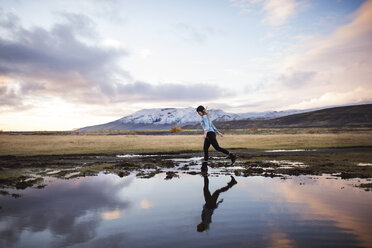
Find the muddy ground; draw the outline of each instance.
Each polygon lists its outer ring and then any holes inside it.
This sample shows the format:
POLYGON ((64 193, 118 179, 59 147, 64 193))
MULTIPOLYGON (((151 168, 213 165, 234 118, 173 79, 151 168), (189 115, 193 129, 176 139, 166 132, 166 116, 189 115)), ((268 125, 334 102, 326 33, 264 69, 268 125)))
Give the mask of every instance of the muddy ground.
MULTIPOLYGON (((120 178, 133 174, 140 178, 150 178, 160 173, 165 173, 166 180, 178 177, 178 173, 186 173, 196 175, 201 173, 200 168, 202 160, 202 152, 193 152, 185 151, 173 153, 131 154, 110 155, 104 154, 78 155, 54 155, 32 156, 0 156, 0 194, 7 195, 10 189, 42 188, 46 186, 46 178, 57 178, 68 179, 87 176, 94 176, 101 172, 117 174, 120 178)), ((352 148, 300 150, 264 150, 242 149, 231 150, 239 157, 234 166, 230 166, 229 160, 214 151, 210 151, 209 173, 217 176, 221 174, 228 174, 245 177, 250 176, 279 177, 283 179, 299 175, 317 175, 328 174, 333 177, 344 179, 353 178, 362 178, 372 182, 372 147, 356 147, 352 148)), ((372 191, 372 183, 365 183, 354 186, 360 187, 368 191, 372 191)), ((21 197, 17 193, 12 197, 21 197)))

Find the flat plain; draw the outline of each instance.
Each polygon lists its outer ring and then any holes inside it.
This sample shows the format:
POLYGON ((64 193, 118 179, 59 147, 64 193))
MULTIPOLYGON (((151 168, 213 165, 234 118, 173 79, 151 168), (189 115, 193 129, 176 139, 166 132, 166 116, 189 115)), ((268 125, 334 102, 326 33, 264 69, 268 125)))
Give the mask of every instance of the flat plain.
MULTIPOLYGON (((165 152, 196 151, 202 149, 203 139, 201 134, 181 135, 117 135, 103 134, 77 135, 73 133, 65 135, 55 134, 8 134, 4 133, 0 135, 0 155, 53 155, 76 154, 104 154, 127 153, 144 153, 165 152)), ((246 134, 239 133, 226 135, 218 138, 220 145, 227 148, 248 149, 304 149, 327 148, 350 147, 365 147, 372 146, 372 133, 368 132, 360 133, 353 132, 331 133, 296 133, 290 134, 286 133, 246 134)))

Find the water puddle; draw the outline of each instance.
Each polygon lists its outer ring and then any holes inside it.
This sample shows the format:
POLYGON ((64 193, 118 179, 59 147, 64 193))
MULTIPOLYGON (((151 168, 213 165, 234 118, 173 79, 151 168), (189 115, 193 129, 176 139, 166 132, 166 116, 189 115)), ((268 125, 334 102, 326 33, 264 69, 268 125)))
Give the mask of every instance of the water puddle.
POLYGON ((372 166, 372 163, 357 163, 357 166, 363 166, 361 167, 366 166, 372 166))
POLYGON ((54 171, 49 171, 45 173, 48 175, 53 175, 57 174, 61 172, 61 170, 52 170, 54 171))
POLYGON ((275 153, 278 152, 297 152, 312 151, 317 151, 317 149, 286 149, 288 150, 282 149, 279 149, 275 150, 265 150, 265 152, 275 153))
MULTIPOLYGON (((169 160, 174 162, 178 165, 173 168, 167 169, 167 171, 173 171, 190 172, 199 173, 202 165, 203 157, 193 157, 189 158, 179 158, 169 159, 169 160)), ((212 157, 210 162, 208 164, 209 167, 208 172, 211 174, 220 174, 221 172, 226 173, 233 173, 234 171, 235 170, 240 169, 244 169, 245 167, 237 165, 231 166, 229 166, 230 161, 222 157, 212 157)), ((239 162, 235 163, 239 165, 239 162)))
MULTIPOLYGON (((98 176, 90 176, 74 178, 68 180, 49 177, 43 178, 48 184, 43 189, 27 188, 23 190, 10 189, 8 194, 21 194, 22 197, 15 198, 8 195, 0 195, 0 247, 176 247, 239 247, 243 244, 250 247, 292 247, 372 247, 372 194, 353 185, 367 180, 359 179, 340 180, 329 175, 319 176, 293 176, 286 179, 257 176, 245 177, 235 176, 236 184, 231 176, 222 174, 194 175, 178 172, 177 179, 172 179, 172 172, 168 171, 146 179, 136 177, 134 173, 122 178, 114 174, 99 173, 98 176)), ((198 166, 200 158, 194 158, 195 165, 189 167, 198 166)), ((176 160, 183 166, 184 160, 176 160)))
POLYGON ((264 162, 273 164, 279 166, 281 168, 288 168, 301 167, 305 167, 308 166, 304 164, 304 163, 296 161, 282 160, 264 160, 264 162))
POLYGON ((80 172, 73 172, 68 174, 67 175, 66 173, 65 178, 67 178, 67 179, 75 176, 80 175, 80 172))
POLYGON ((126 154, 122 155, 116 155, 116 157, 121 158, 141 158, 152 157, 156 157, 167 156, 165 155, 149 154, 146 155, 140 154, 126 154))

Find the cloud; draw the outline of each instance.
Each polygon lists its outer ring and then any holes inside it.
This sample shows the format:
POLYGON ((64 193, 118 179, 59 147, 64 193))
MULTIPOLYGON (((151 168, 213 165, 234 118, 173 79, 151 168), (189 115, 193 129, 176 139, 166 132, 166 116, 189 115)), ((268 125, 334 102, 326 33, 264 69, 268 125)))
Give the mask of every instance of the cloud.
POLYGON ((129 84, 118 84, 117 87, 118 92, 124 95, 127 95, 128 98, 133 101, 137 100, 146 101, 181 101, 207 100, 214 99, 217 97, 226 96, 230 95, 231 93, 216 86, 204 84, 193 84, 189 85, 175 84, 168 83, 157 85, 152 85, 148 83, 144 82, 137 81, 129 84))
POLYGON ((24 102, 25 98, 23 96, 35 91, 41 90, 44 88, 44 84, 37 82, 27 82, 29 83, 20 82, 16 84, 7 85, 6 81, 0 79, 0 106, 3 111, 7 109, 23 111, 31 108, 31 105, 24 102))
POLYGON ((120 7, 121 0, 104 0, 106 1, 98 0, 87 0, 89 1, 84 1, 84 4, 91 5, 97 11, 95 11, 97 16, 103 19, 107 20, 113 24, 121 24, 125 23, 126 19, 126 15, 125 15, 120 7))
POLYGON ((202 44, 206 42, 210 36, 223 35, 224 35, 224 32, 222 31, 209 26, 205 26, 197 27, 184 23, 180 22, 173 26, 174 27, 177 33, 181 38, 187 42, 192 42, 200 44, 202 44))
POLYGON ((237 7, 241 9, 246 12, 252 12, 255 8, 259 7, 265 15, 261 22, 274 26, 279 26, 285 24, 287 20, 294 16, 299 12, 305 9, 309 6, 305 0, 301 2, 294 0, 280 0, 282 1, 274 0, 229 0, 233 7, 237 7))
POLYGON ((7 34, 8 39, 0 38, 0 70, 1 76, 6 76, 8 80, 1 82, 9 87, 17 83, 21 88, 19 97, 25 97, 27 93, 51 94, 68 98, 77 94, 84 97, 89 96, 94 94, 98 95, 107 89, 114 75, 120 75, 124 77, 128 74, 115 64, 118 58, 125 55, 126 51, 93 45, 88 45, 83 42, 81 38, 91 38, 97 35, 94 29, 94 23, 88 18, 82 15, 70 14, 62 14, 61 16, 65 19, 65 23, 55 24, 49 31, 40 27, 34 27, 29 30, 22 27, 18 22, 18 18, 8 15, 6 20, 2 20, 0 24, 3 32, 7 34), (28 87, 34 82, 44 83, 44 89, 28 87))
POLYGON ((295 88, 299 88, 305 85, 313 79, 316 74, 316 72, 300 71, 295 71, 287 74, 284 74, 279 77, 279 80, 283 82, 287 87, 295 88))
POLYGON ((350 91, 342 92, 327 92, 317 97, 302 101, 301 101, 292 105, 291 104, 291 108, 298 109, 303 109, 308 108, 312 106, 322 106, 337 105, 341 105, 346 103, 354 103, 367 102, 372 99, 370 94, 371 92, 361 86, 350 91))
POLYGON ((88 17, 80 14, 58 13, 63 21, 53 25, 48 29, 37 26, 27 29, 22 26, 18 17, 11 14, 1 14, 0 19, 0 32, 4 34, 0 40, 0 101, 2 105, 2 111, 6 107, 14 110, 21 109, 26 106, 31 107, 33 98, 46 99, 50 97, 58 97, 67 101, 76 103, 97 104, 137 101, 186 101, 216 98, 226 95, 224 90, 217 87, 201 83, 182 85, 175 83, 168 83, 153 85, 146 82, 138 82, 124 69, 118 64, 119 60, 128 56, 128 52, 119 45, 112 46, 102 45, 108 38, 101 38, 96 29, 96 24, 88 17))
POLYGON ((283 0, 279 1, 275 0, 268 0, 264 3, 263 9, 266 13, 266 16, 263 21, 271 25, 278 26, 283 24, 291 17, 296 13, 296 9, 299 7, 299 3, 294 0, 283 0))
POLYGON ((0 104, 1 106, 8 105, 18 105, 17 98, 16 100, 17 96, 13 89, 9 89, 5 86, 0 86, 0 104))
POLYGON ((255 5, 263 2, 263 0, 229 0, 232 6, 242 9, 245 12, 251 12, 253 10, 253 6, 255 5))
POLYGON ((319 37, 310 37, 308 41, 302 40, 303 44, 301 50, 306 52, 300 52, 289 55, 285 57, 276 65, 277 75, 271 82, 269 91, 271 95, 276 95, 280 92, 280 100, 288 104, 283 108, 305 108, 372 100, 372 90, 371 86, 372 70, 372 58, 370 55, 372 52, 372 25, 372 1, 367 1, 354 13, 354 17, 349 24, 340 27, 331 34, 327 36, 319 37))

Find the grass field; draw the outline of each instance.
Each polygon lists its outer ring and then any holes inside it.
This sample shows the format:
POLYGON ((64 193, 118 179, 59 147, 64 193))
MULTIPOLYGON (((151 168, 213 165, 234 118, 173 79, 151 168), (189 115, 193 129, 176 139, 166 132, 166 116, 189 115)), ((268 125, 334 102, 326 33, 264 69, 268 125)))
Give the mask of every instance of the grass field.
MULTIPOLYGON (((158 152, 173 152, 189 150, 202 150, 203 139, 201 135, 26 135, 22 134, 16 135, 0 134, 0 155, 47 155, 70 154, 104 154, 158 152)), ((227 148, 273 149, 302 149, 323 148, 346 147, 372 146, 372 133, 366 133, 362 134, 356 133, 345 133, 333 134, 329 133, 317 134, 312 134, 276 134, 264 135, 258 134, 226 135, 218 140, 221 146, 227 148)))

